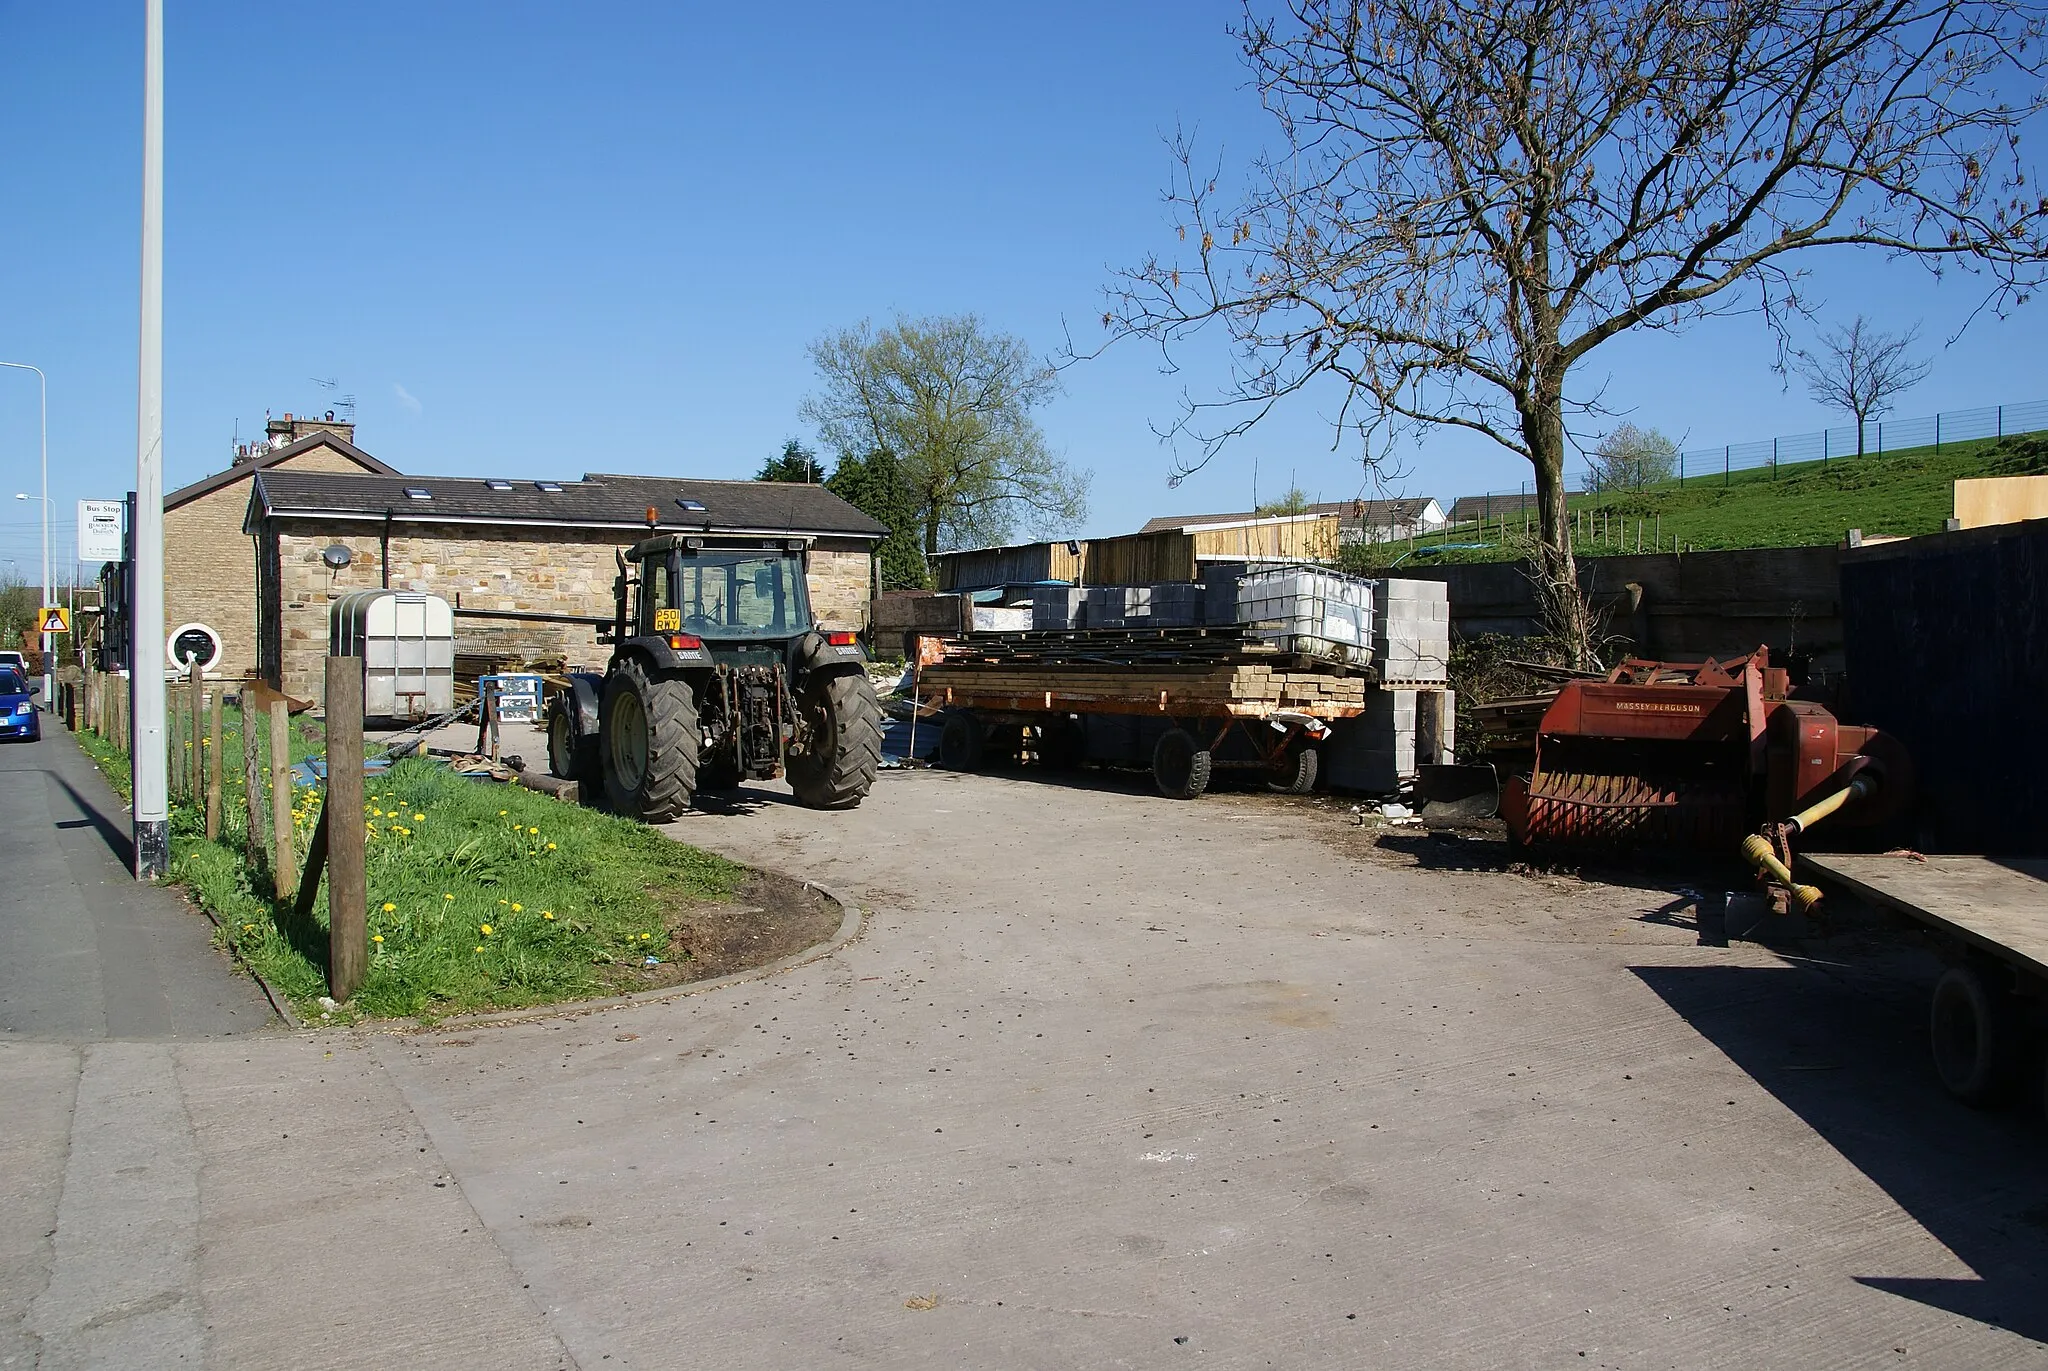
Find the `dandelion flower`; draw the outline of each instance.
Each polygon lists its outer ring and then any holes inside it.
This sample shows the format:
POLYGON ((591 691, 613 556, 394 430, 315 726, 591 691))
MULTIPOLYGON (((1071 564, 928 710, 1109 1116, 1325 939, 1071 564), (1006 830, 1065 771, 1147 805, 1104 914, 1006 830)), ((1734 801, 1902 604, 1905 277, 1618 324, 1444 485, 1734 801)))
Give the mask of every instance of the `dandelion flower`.
POLYGON ((480 932, 485 936, 491 936, 493 932, 493 926, 489 924, 484 924, 480 926, 480 932))
POLYGON ((382 912, 391 912, 395 911, 396 907, 395 903, 390 902, 386 902, 381 905, 382 912))
POLYGON ((472 950, 476 953, 481 953, 485 950, 482 945, 478 945, 472 950))
POLYGON ((554 921, 555 917, 553 911, 543 911, 542 916, 544 920, 554 921))
POLYGON ((384 941, 384 936, 380 934, 372 935, 371 942, 378 944, 382 944, 384 941))
POLYGON ((451 893, 444 893, 444 901, 453 901, 456 897, 451 893))
POLYGON ((529 833, 537 836, 540 832, 539 828, 537 826, 528 828, 529 833))
POLYGON ((550 842, 545 845, 546 849, 550 851, 556 850, 556 843, 550 842))
POLYGON ((415 822, 424 821, 425 816, 424 813, 415 812, 412 817, 415 822))
POLYGON ((642 940, 647 940, 651 939, 651 933, 644 932, 640 935, 642 940))
POLYGON ((507 815, 509 811, 502 809, 498 811, 498 816, 503 817, 507 815))
POLYGON ((497 904, 504 905, 508 903, 506 899, 500 898, 502 899, 497 900, 497 904))
POLYGON ((523 912, 523 905, 515 902, 510 905, 510 908, 513 913, 523 912))

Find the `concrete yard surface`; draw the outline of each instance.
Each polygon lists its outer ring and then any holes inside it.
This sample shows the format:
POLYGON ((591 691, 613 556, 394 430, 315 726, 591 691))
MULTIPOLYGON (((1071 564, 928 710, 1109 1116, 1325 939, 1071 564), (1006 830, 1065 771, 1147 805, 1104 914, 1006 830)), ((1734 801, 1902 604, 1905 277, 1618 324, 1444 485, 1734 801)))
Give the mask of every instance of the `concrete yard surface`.
POLYGON ((0 1228, 0 1364, 650 1368, 935 1367, 2042 1367, 2048 1359, 2048 1185, 2042 1128, 2016 1114, 1973 1114, 1943 1097, 1925 1060, 1922 963, 1882 940, 1837 939, 1810 956, 1702 945, 1684 892, 1491 870, 1452 843, 1389 852, 1337 808, 1250 794, 1168 802, 1139 778, 887 772, 859 810, 817 814, 765 783, 667 827, 676 838, 825 884, 869 911, 862 936, 831 956, 765 979, 644 1005, 506 1026, 0 1047, 8 1219, 0 1228), (125 1116, 165 1144, 144 1156, 107 1120, 125 1116))

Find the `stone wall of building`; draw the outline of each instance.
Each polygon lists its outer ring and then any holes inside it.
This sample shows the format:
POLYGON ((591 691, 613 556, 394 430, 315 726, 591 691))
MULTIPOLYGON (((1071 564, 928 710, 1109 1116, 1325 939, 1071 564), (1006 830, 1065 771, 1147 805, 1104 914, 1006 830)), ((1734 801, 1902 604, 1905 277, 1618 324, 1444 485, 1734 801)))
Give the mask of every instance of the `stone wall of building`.
MULTIPOLYGON (((456 608, 607 617, 613 609, 614 555, 636 539, 613 530, 524 529, 498 526, 395 526, 389 541, 389 587, 435 594, 456 608)), ((287 693, 319 698, 331 600, 350 591, 384 586, 382 523, 297 523, 281 520, 276 544, 279 597, 277 672, 287 693), (350 549, 350 565, 335 571, 322 562, 322 550, 335 543, 350 549)), ((456 616, 457 653, 584 668, 600 668, 608 656, 591 626, 456 616)), ((809 579, 815 615, 821 622, 859 628, 864 623, 871 558, 863 543, 834 539, 813 546, 809 579)))
MULTIPOLYGON (((164 513, 164 580, 166 634, 187 623, 205 623, 221 636, 224 654, 214 674, 236 679, 259 667, 255 552, 251 538, 242 531, 252 487, 247 475, 164 513)), ((276 465, 282 469, 355 473, 363 469, 350 458, 326 447, 317 447, 276 465)))

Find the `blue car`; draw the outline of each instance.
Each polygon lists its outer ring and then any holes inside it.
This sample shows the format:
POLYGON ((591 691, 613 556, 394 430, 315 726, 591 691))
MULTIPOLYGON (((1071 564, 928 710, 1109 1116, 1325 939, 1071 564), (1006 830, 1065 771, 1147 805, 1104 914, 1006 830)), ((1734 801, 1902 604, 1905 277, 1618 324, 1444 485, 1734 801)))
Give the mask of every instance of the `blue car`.
POLYGON ((28 683, 23 674, 11 667, 0 666, 0 740, 25 740, 35 741, 40 739, 40 716, 31 697, 28 683))

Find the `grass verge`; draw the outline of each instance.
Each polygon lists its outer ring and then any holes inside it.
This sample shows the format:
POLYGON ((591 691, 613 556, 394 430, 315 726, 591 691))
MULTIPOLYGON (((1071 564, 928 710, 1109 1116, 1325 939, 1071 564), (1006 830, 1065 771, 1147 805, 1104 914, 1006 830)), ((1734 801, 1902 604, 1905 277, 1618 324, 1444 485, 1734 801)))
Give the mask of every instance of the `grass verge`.
MULTIPOLYGON (((350 1004, 351 1016, 435 1019, 458 1013, 518 1008, 615 994, 675 980, 674 963, 694 961, 693 914, 732 901, 746 883, 746 868, 675 842, 640 824, 569 805, 518 787, 468 781, 429 760, 409 759, 366 781, 367 874, 371 952, 366 980, 350 1004)), ((186 803, 171 806, 171 875, 222 920, 221 939, 313 1020, 319 1019, 328 934, 325 883, 307 926, 295 924, 290 902, 274 899, 269 870, 251 870, 244 858, 245 802, 239 767, 239 728, 229 728, 225 748, 223 822, 219 839, 205 838, 203 810, 186 803)), ((125 795, 129 759, 88 731, 77 739, 125 795)), ((295 848, 302 852, 317 816, 318 792, 304 786, 294 791, 295 848)))

